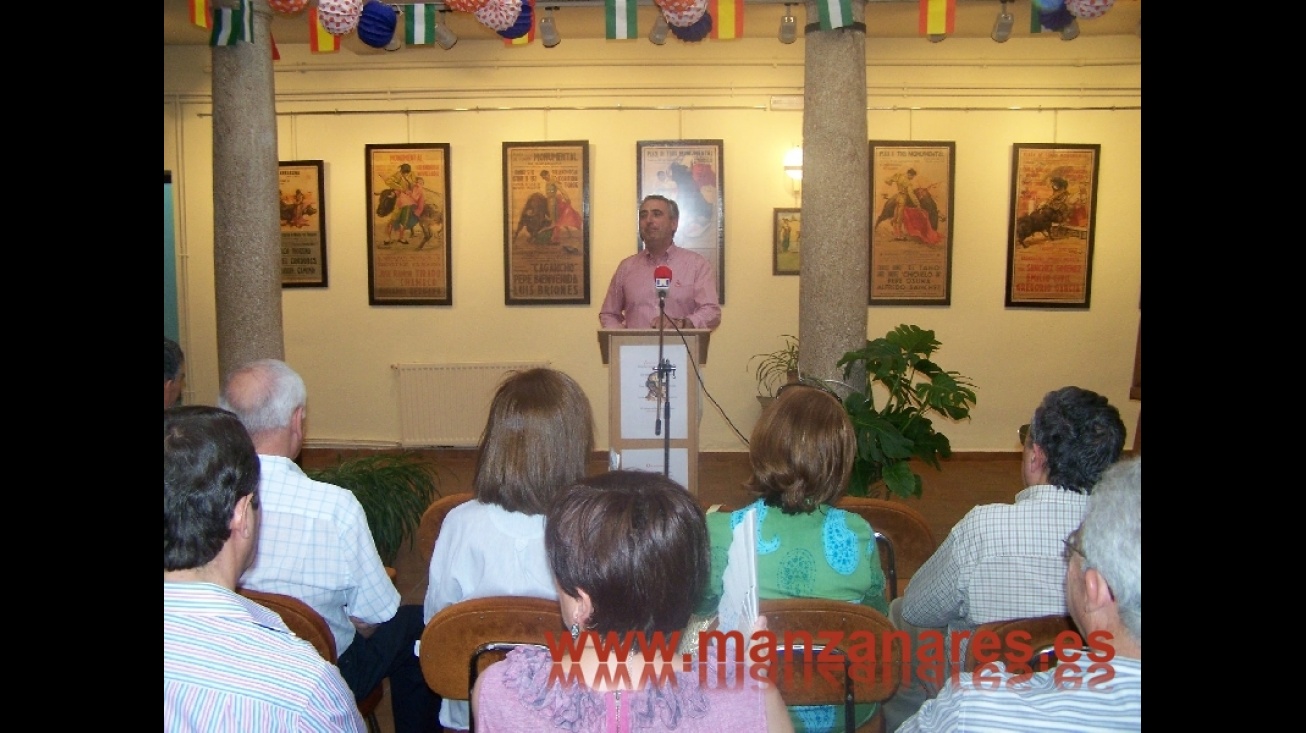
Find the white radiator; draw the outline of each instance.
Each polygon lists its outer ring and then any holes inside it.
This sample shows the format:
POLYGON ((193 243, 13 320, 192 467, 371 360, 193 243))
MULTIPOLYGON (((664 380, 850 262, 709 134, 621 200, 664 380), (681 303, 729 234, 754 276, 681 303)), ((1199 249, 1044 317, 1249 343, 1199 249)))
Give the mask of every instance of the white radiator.
POLYGON ((457 446, 468 447, 478 444, 495 390, 506 374, 536 367, 547 367, 549 362, 509 363, 419 364, 397 364, 392 367, 397 372, 401 447, 457 446))

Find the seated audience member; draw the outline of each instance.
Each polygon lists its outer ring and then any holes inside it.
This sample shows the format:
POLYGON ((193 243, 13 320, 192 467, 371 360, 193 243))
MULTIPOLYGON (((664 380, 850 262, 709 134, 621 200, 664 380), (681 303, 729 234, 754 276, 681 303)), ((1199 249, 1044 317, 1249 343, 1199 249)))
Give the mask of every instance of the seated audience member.
MULTIPOLYGON (((1029 424, 1019 430, 1023 445, 1021 472, 1026 488, 1016 495, 1014 504, 997 504, 974 507, 954 527, 938 549, 915 574, 904 595, 892 603, 890 616, 896 627, 919 639, 922 634, 946 633, 951 640, 957 632, 974 630, 980 624, 1013 618, 1065 614, 1065 559, 1061 540, 1082 521, 1089 494, 1102 473, 1122 456, 1126 430, 1117 409, 1099 394, 1070 385, 1046 394, 1029 424)), ((936 692, 950 664, 957 664, 965 655, 965 641, 956 647, 959 657, 944 660, 922 680, 922 670, 913 671, 910 679, 886 705, 889 729, 919 708, 926 697, 936 692)))
POLYGON ((612 632, 620 639, 653 640, 658 633, 668 640, 684 630, 707 578, 710 562, 706 526, 699 505, 683 487, 659 473, 617 470, 592 477, 566 489, 547 510, 546 547, 557 589, 561 614, 580 650, 577 660, 563 660, 555 675, 551 653, 534 647, 517 648, 478 677, 472 696, 475 729, 483 733, 560 730, 582 733, 605 731, 668 731, 716 733, 723 731, 792 731, 779 691, 738 670, 731 676, 711 662, 691 662, 643 648, 639 654, 600 656, 594 641, 612 632))
POLYGON ((165 336, 164 341, 164 354, 165 358, 164 375, 164 403, 165 409, 179 404, 184 391, 185 379, 184 367, 185 363, 184 353, 178 343, 165 336))
MULTIPOLYGON (((443 522, 433 550, 423 616, 426 622, 447 605, 471 598, 502 595, 557 599, 544 548, 544 513, 559 491, 583 478, 594 442, 592 410, 583 389, 569 376, 554 369, 536 368, 508 375, 496 390, 480 442, 477 466, 473 484, 475 498, 451 510, 443 522)), ((468 729, 468 701, 443 700, 439 720, 444 727, 460 730, 468 729)))
POLYGON ((301 377, 281 360, 263 359, 244 365, 227 376, 218 405, 235 413, 247 429, 257 449, 261 466, 260 497, 263 508, 263 529, 255 560, 240 585, 256 590, 290 595, 313 607, 327 622, 335 636, 340 671, 358 700, 365 697, 388 676, 396 733, 435 730, 438 699, 426 684, 413 648, 424 628, 418 605, 400 606, 400 596, 381 561, 362 506, 350 490, 310 479, 294 461, 303 447, 307 391, 301 377))
POLYGON ((259 538, 259 460, 248 435, 234 414, 210 406, 185 406, 164 411, 164 730, 203 733, 365 731, 353 694, 335 666, 324 660, 311 645, 295 636, 277 614, 235 593, 238 577, 251 563, 259 538))
POLYGON ((908 731, 1136 731, 1141 729, 1141 458, 1126 460, 1106 470, 1088 500, 1087 512, 1081 525, 1064 540, 1068 562, 1065 574, 1066 603, 1080 633, 1101 662, 1084 653, 1047 671, 1020 675, 999 662, 984 665, 971 674, 963 674, 898 729, 908 731))
MULTIPOLYGON (((751 504, 731 513, 712 512, 707 517, 712 553, 712 564, 708 588, 698 608, 699 615, 713 615, 723 590, 722 578, 734 528, 751 508, 757 515, 757 569, 760 599, 797 598, 821 598, 863 604, 888 615, 885 580, 872 528, 863 517, 832 506, 847 488, 856 454, 855 431, 840 401, 830 393, 808 386, 787 386, 761 416, 750 437, 749 450, 752 476, 748 487, 761 497, 751 504)), ((795 731, 843 730, 843 710, 832 706, 789 706, 795 731)), ((874 716, 877 704, 857 705, 859 726, 874 716)))

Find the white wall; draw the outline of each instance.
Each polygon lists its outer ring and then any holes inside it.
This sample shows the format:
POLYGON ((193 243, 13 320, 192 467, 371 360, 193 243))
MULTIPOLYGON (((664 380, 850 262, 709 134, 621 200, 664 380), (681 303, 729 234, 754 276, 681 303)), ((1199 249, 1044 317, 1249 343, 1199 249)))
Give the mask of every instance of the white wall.
MULTIPOLYGON (((409 47, 398 53, 311 55, 306 45, 279 46, 282 59, 275 64, 280 158, 326 160, 329 288, 283 290, 286 356, 309 385, 310 444, 393 445, 399 438, 393 363, 545 359, 578 379, 594 404, 600 447, 607 445, 607 371, 599 359, 595 329, 608 278, 620 259, 634 251, 636 239, 636 140, 724 139, 726 301, 705 372, 708 390, 745 436, 759 413, 748 357, 781 346, 780 334, 797 332, 798 278, 771 275, 771 209, 796 205, 781 167, 784 151, 801 142, 802 112, 768 110, 771 95, 802 95, 803 45, 751 39, 713 43, 569 41, 553 49, 464 41, 450 51, 409 47), (590 306, 504 306, 501 159, 503 141, 589 140, 592 161, 590 306), (447 307, 368 306, 364 164, 366 143, 448 142, 451 146, 453 306, 447 307)), ((1129 400, 1141 288, 1141 42, 1137 36, 1084 37, 1068 43, 1052 35, 997 44, 987 40, 870 39, 867 43, 870 139, 955 141, 957 157, 951 306, 870 308, 868 336, 878 336, 901 322, 934 330, 943 347, 935 360, 974 379, 979 397, 971 422, 939 425, 957 451, 1016 451, 1015 433, 1045 392, 1070 383, 1098 391, 1119 407, 1132 434, 1141 403, 1129 400), (1011 146, 1017 142, 1100 143, 1101 155, 1091 307, 1086 310, 1004 308, 1011 146)), ((208 47, 164 47, 164 168, 175 173, 182 345, 188 355, 188 402, 213 403, 218 390, 213 265, 212 144, 208 47)), ((702 451, 747 450, 709 403, 702 420, 702 451)))

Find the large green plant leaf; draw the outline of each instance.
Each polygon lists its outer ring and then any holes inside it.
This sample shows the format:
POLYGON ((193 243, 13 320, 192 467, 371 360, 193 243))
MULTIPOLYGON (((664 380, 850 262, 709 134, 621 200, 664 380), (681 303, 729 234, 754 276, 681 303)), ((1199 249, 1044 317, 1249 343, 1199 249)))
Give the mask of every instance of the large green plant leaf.
POLYGON ((854 391, 845 397, 844 404, 857 435, 858 452, 849 493, 860 496, 880 491, 903 497, 918 496, 922 493, 922 479, 910 468, 910 459, 915 458, 936 469, 942 468, 938 459, 951 457, 951 450, 948 438, 935 430, 931 415, 938 415, 953 421, 968 419, 976 400, 974 386, 966 376, 939 367, 930 357, 941 345, 933 331, 902 323, 881 338, 868 340, 863 348, 846 353, 837 364, 844 369, 844 378, 848 379, 859 365, 866 371, 865 391, 854 391), (884 399, 877 407, 877 390, 884 399))

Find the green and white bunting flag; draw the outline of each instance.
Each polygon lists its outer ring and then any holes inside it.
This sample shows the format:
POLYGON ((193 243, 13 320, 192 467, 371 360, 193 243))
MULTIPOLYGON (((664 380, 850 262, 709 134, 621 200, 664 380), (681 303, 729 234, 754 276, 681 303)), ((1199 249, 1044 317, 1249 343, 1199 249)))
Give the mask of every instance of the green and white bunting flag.
POLYGON ((234 8, 224 7, 214 7, 212 11, 213 19, 210 46, 232 46, 239 42, 253 43, 252 25, 253 21, 253 13, 250 0, 239 0, 239 6, 234 8))
POLYGON ((606 38, 610 40, 627 39, 638 39, 637 18, 637 0, 605 0, 605 16, 606 38))
POLYGON ((404 40, 407 45, 432 45, 434 41, 436 21, 436 5, 432 3, 419 3, 404 6, 405 28, 405 35, 404 40))
POLYGON ((820 29, 825 30, 832 30, 849 26, 854 23, 851 0, 817 0, 820 29))

